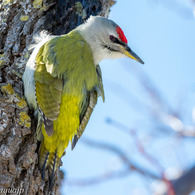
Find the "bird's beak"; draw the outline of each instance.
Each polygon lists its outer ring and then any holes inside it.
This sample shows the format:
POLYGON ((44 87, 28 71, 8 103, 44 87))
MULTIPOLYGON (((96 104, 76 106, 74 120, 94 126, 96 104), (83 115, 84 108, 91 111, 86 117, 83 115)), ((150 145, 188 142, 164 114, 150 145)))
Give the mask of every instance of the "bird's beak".
POLYGON ((129 46, 126 45, 126 46, 121 49, 123 49, 123 53, 127 56, 133 59, 134 60, 135 60, 141 63, 141 64, 145 64, 144 63, 141 58, 136 55, 138 54, 136 54, 131 50, 129 46))

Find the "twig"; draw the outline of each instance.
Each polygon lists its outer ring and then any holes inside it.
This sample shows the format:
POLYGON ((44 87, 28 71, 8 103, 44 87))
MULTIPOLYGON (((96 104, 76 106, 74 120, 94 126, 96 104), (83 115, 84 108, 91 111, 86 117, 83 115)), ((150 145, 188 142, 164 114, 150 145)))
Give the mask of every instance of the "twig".
POLYGON ((68 179, 66 180, 66 184, 71 185, 81 186, 81 187, 89 185, 95 185, 106 181, 111 179, 124 177, 129 175, 129 169, 126 170, 117 171, 113 171, 107 172, 106 173, 99 175, 89 178, 84 179, 82 178, 83 179, 74 178, 68 179))
POLYGON ((164 174, 164 169, 161 164, 160 164, 158 160, 157 160, 150 154, 145 150, 141 142, 137 136, 136 131, 132 129, 129 129, 128 127, 121 123, 117 121, 112 119, 108 119, 107 121, 113 126, 117 128, 118 129, 122 130, 130 135, 134 138, 134 140, 139 152, 144 156, 147 161, 148 161, 153 165, 160 171, 161 175, 161 180, 162 180, 167 184, 168 190, 168 195, 175 195, 174 190, 171 182, 167 179, 166 178, 164 174))
POLYGON ((98 141, 93 140, 88 138, 83 138, 83 143, 90 146, 90 147, 94 147, 100 149, 106 150, 111 152, 117 155, 122 161, 125 164, 130 168, 128 169, 135 170, 141 174, 146 176, 146 175, 154 179, 160 179, 160 177, 153 173, 143 168, 139 167, 136 163, 131 161, 127 156, 120 148, 115 146, 111 144, 105 143, 98 141))
POLYGON ((103 174, 99 175, 89 178, 84 179, 74 178, 66 179, 66 184, 71 185, 81 186, 92 185, 98 184, 106 181, 110 179, 119 178, 127 176, 133 171, 131 170, 135 170, 141 174, 145 176, 148 176, 154 179, 161 179, 159 176, 145 169, 140 167, 131 161, 130 160, 124 152, 119 148, 111 144, 105 143, 99 141, 95 141, 91 139, 87 138, 83 138, 82 140, 79 140, 85 144, 91 146, 89 147, 94 147, 100 149, 106 150, 113 153, 117 155, 124 164, 127 165, 125 170, 114 171, 110 171, 103 174))

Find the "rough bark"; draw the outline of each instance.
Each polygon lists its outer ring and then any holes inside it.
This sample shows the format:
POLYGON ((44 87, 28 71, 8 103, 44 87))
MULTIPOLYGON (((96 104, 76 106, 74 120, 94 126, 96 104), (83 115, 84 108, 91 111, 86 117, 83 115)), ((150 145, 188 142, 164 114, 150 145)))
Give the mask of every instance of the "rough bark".
MULTIPOLYGON (((33 36, 42 30, 45 30, 52 34, 65 34, 80 24, 91 15, 99 15, 107 16, 109 12, 109 8, 115 2, 112 0, 81 0, 83 1, 70 0, 0 0, 0 190, 21 189, 21 194, 48 194, 48 184, 47 177, 43 182, 38 166, 37 153, 39 146, 35 136, 36 122, 33 117, 33 113, 28 110, 28 107, 24 99, 23 91, 22 76, 25 66, 30 54, 28 47, 33 41, 33 36)), ((53 190, 54 195, 58 193, 58 184, 55 184, 53 190)), ((6 192, 0 191, 0 194, 6 192)))

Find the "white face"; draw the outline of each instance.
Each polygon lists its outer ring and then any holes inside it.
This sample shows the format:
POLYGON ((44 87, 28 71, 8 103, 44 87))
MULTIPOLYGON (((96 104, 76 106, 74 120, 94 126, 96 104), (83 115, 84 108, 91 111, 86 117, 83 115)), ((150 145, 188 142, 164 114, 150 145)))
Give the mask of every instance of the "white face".
POLYGON ((120 58, 125 56, 123 52, 122 48, 126 46, 126 41, 127 43, 126 37, 125 37, 123 32, 118 25, 111 20, 101 17, 91 17, 88 22, 91 23, 91 36, 93 36, 93 43, 95 43, 97 52, 95 52, 96 54, 95 56, 100 60, 107 58, 115 59, 116 58, 120 58), (123 42, 121 39, 122 36, 123 42))
POLYGON ((112 59, 119 58, 127 56, 138 61, 142 63, 141 59, 134 53, 131 50, 127 45, 127 40, 123 32, 119 26, 111 20, 98 16, 91 16, 85 24, 81 25, 78 29, 79 31, 90 46, 92 50, 94 61, 96 65, 102 60, 108 58, 112 59))

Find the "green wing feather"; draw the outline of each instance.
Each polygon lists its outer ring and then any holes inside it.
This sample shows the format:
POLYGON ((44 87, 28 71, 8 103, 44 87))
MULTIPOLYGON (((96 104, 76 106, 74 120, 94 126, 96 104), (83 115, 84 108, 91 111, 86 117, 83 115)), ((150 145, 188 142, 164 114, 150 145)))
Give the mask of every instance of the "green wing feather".
MULTIPOLYGON (((80 121, 80 125, 77 130, 77 134, 72 143, 72 147, 73 149, 81 135, 82 135, 94 108, 97 102, 97 98, 101 95, 104 102, 104 93, 101 72, 99 65, 95 66, 92 53, 90 47, 80 34, 74 30, 67 34, 53 38, 42 46, 36 57, 35 63, 36 63, 34 76, 36 88, 36 95, 38 107, 40 111, 39 114, 39 123, 44 123, 45 130, 48 136, 54 136, 49 138, 44 135, 44 139, 54 140, 51 145, 55 148, 56 152, 54 153, 50 151, 42 140, 39 158, 39 163, 44 178, 44 172, 46 167, 49 167, 50 186, 52 186, 54 174, 59 162, 61 156, 57 156, 57 151, 63 147, 65 148, 63 141, 61 146, 56 146, 54 137, 60 131, 64 133, 66 137, 67 135, 66 129, 55 129, 55 122, 62 119, 57 116, 61 116, 60 111, 61 100, 65 97, 70 95, 79 99, 75 106, 76 106, 81 114, 74 117, 79 117, 80 121)), ((62 138, 58 137, 59 141, 62 138)), ((72 130, 75 132, 76 128, 72 130)), ((69 105, 70 108, 73 105, 69 105)))
MULTIPOLYGON (((53 128, 53 121, 56 120, 60 112, 61 97, 63 93, 69 93, 73 94, 78 95, 82 94, 82 99, 80 111, 81 112, 80 117, 81 124, 82 124, 82 120, 85 116, 88 107, 90 103, 90 99, 89 98, 92 91, 97 93, 97 98, 100 94, 104 102, 104 95, 101 72, 99 65, 95 67, 91 50, 88 44, 86 43, 78 32, 72 31, 71 33, 62 36, 56 37, 52 39, 43 45, 38 54, 36 58, 36 70, 34 75, 36 87, 36 95, 38 106, 42 112, 44 123, 46 130, 47 134, 51 136, 53 128)), ((79 138, 79 134, 83 134, 79 132, 78 137, 79 138)), ((80 132, 82 131, 78 130, 80 132)))
POLYGON ((39 109, 41 110, 43 116, 42 116, 47 134, 50 136, 53 134, 53 121, 56 120, 60 112, 60 108, 61 98, 63 87, 63 80, 58 78, 53 77, 46 69, 46 65, 44 59, 44 46, 42 46, 36 58, 36 69, 34 77, 35 79, 36 93, 36 97, 39 109))
POLYGON ((96 70, 98 77, 98 86, 97 86, 90 91, 88 91, 87 90, 86 95, 82 103, 80 114, 80 125, 78 131, 77 129, 77 133, 74 138, 72 142, 72 151, 76 145, 76 144, 83 133, 85 129, 90 117, 97 102, 98 95, 102 96, 103 103, 105 100, 104 91, 103 87, 102 78, 101 70, 99 65, 96 66, 96 70))

